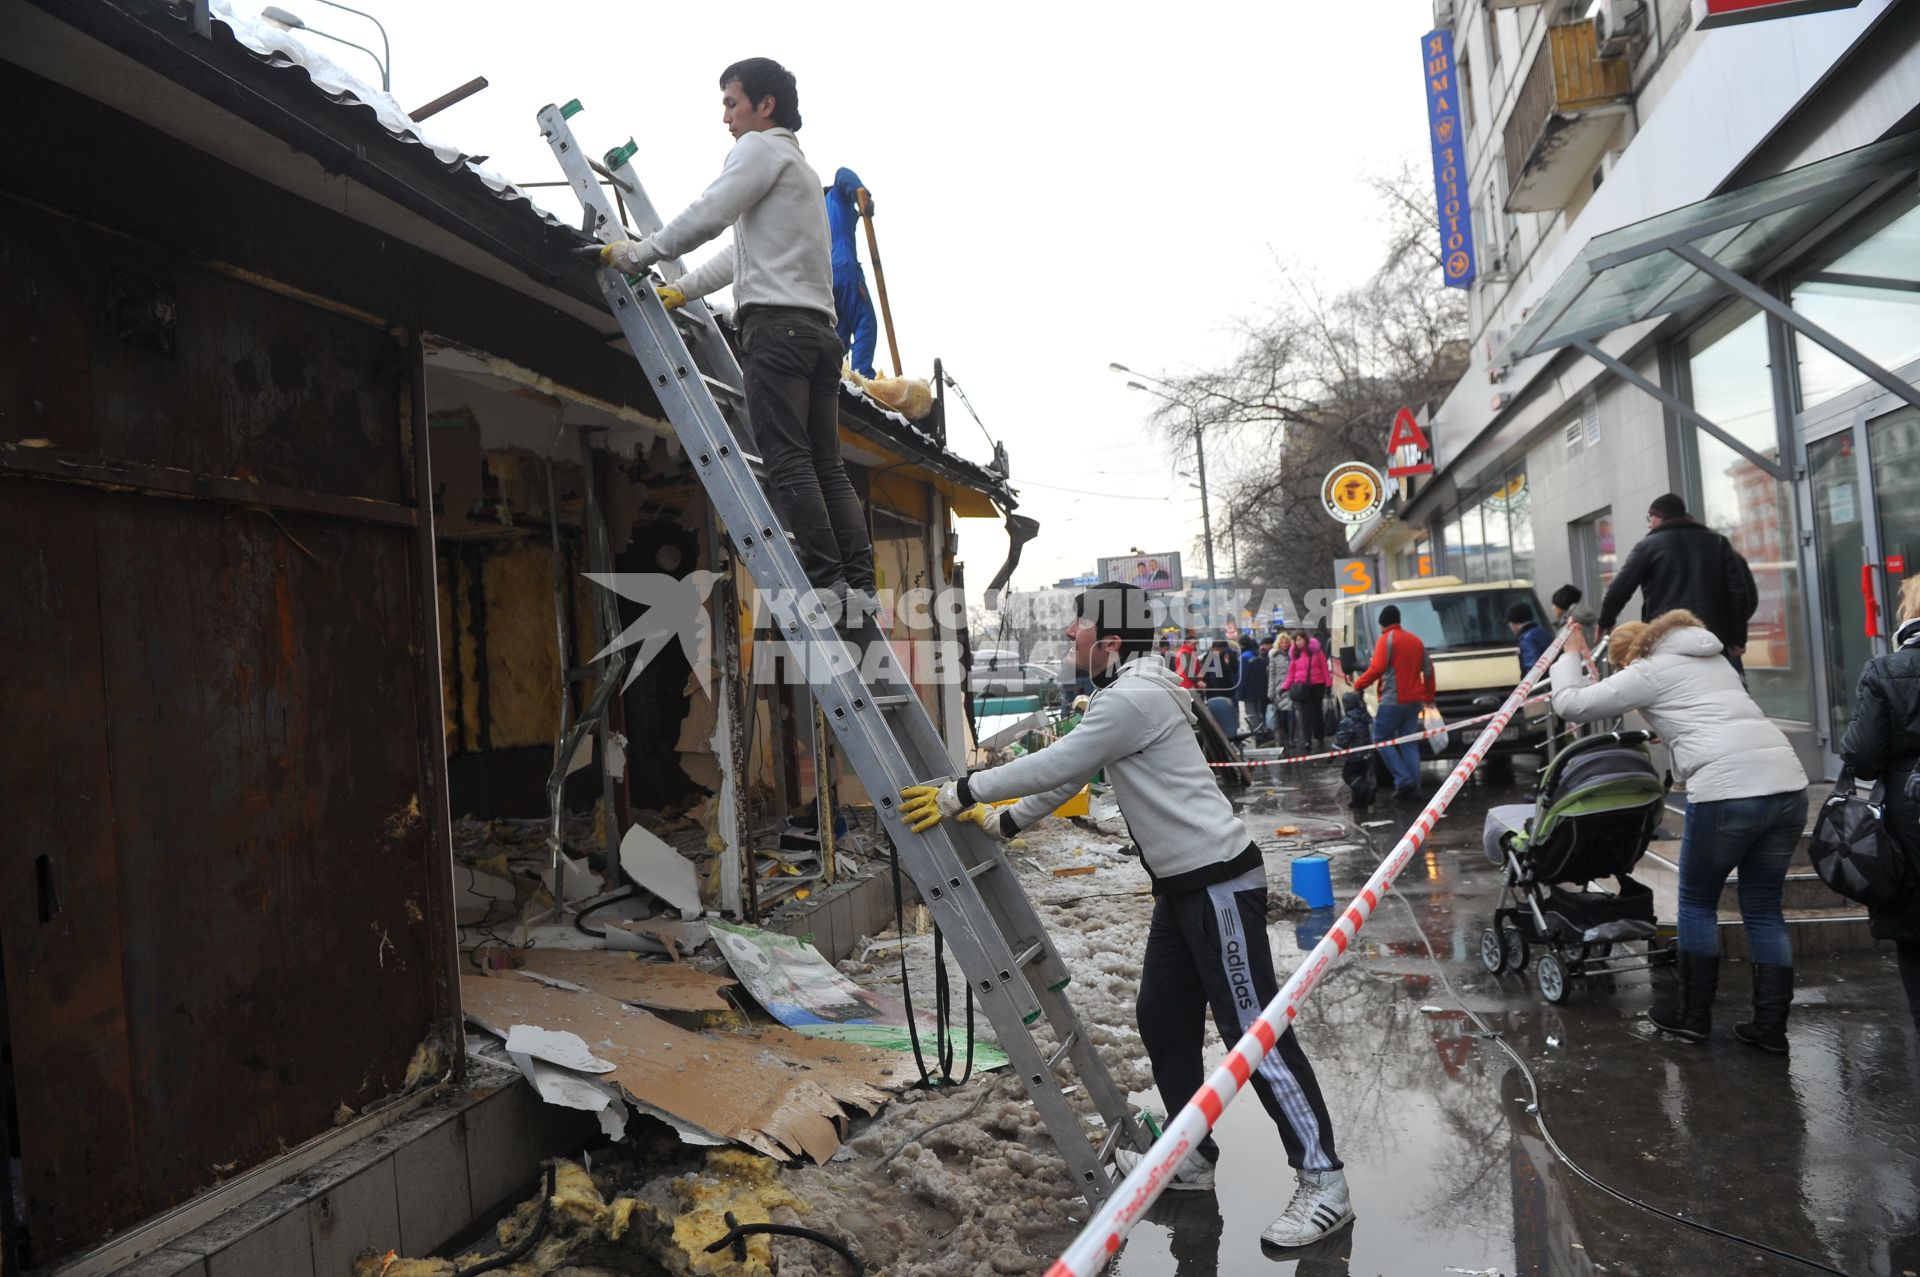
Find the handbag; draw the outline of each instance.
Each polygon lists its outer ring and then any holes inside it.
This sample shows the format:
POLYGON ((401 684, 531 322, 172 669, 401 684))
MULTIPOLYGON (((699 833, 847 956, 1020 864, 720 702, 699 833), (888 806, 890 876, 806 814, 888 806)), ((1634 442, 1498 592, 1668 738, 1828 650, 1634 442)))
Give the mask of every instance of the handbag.
POLYGON ((1909 859, 1888 828, 1883 803, 1860 797, 1850 768, 1844 768, 1831 794, 1823 803, 1810 837, 1810 859, 1819 878, 1837 894, 1877 910, 1899 907, 1914 887, 1914 871, 1909 859))

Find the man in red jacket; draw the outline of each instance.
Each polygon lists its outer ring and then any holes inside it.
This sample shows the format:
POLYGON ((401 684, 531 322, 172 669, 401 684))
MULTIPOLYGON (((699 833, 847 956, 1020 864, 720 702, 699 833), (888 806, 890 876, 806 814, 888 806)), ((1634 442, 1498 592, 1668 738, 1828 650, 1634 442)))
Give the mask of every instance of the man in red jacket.
MULTIPOLYGON (((1401 615, 1397 605, 1388 604, 1378 613, 1382 632, 1373 649, 1370 666, 1352 685, 1359 692, 1379 681, 1379 706, 1373 722, 1373 740, 1378 743, 1408 734, 1418 724, 1422 706, 1433 699, 1434 689, 1426 673, 1426 654, 1423 640, 1400 626, 1401 615)), ((1379 752, 1395 782, 1395 798, 1410 800, 1418 798, 1420 754, 1417 743, 1382 746, 1379 752)))

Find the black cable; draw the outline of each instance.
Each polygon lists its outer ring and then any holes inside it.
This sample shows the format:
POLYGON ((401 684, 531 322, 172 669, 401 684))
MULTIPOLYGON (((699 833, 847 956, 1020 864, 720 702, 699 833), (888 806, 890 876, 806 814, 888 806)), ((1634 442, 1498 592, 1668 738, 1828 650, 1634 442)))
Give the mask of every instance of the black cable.
POLYGON ((556 1184, 556 1166, 549 1163, 545 1183, 545 1190, 540 1210, 527 1236, 513 1248, 472 1267, 455 1270, 455 1277, 475 1277, 479 1274, 495 1271, 516 1263, 533 1249, 544 1233, 549 1217, 556 1184))
POLYGON ((780 1235, 797 1237, 831 1249, 848 1262, 855 1277, 862 1277, 866 1270, 863 1262, 846 1243, 828 1234, 800 1226, 771 1223, 738 1223, 732 1212, 726 1212, 724 1218, 730 1231, 704 1249, 706 1253, 716 1253, 729 1246, 734 1246, 737 1261, 745 1261, 747 1257, 746 1236, 757 1234, 780 1235))
POLYGON ((596 931, 585 926, 584 921, 591 914, 605 907, 634 897, 639 894, 639 886, 630 883, 629 886, 601 900, 581 911, 575 916, 574 924, 581 933, 597 938, 605 938, 607 934, 604 930, 596 931))
POLYGON ((903 880, 897 847, 889 845, 896 910, 896 925, 900 933, 901 941, 899 952, 902 995, 910 1043, 920 1076, 920 1086, 925 1087, 932 1086, 932 1079, 924 1061, 912 1005, 906 952, 908 936, 904 912, 903 880))
MULTIPOLYGON (((1528 1061, 1499 1033, 1493 1030, 1463 999, 1450 980, 1425 930, 1402 893, 1393 890, 1387 894, 1399 901, 1449 995, 1486 1038, 1496 1044, 1512 1059, 1526 1081, 1531 1098, 1531 1111, 1545 1145, 1580 1180, 1618 1201, 1691 1230, 1763 1252, 1773 1256, 1834 1277, 1851 1277, 1844 1270, 1730 1231, 1693 1220, 1634 1197, 1599 1179, 1571 1158, 1554 1137, 1548 1125, 1539 1086, 1528 1061)), ((1377 856, 1378 850, 1371 832, 1362 827, 1358 831, 1377 856)))

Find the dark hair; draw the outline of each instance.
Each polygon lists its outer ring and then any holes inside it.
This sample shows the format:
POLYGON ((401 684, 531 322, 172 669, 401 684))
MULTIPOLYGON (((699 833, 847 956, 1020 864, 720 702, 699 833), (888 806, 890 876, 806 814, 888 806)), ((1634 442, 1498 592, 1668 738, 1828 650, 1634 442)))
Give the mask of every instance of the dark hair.
POLYGON ((1552 594, 1551 601, 1552 605, 1563 612, 1569 610, 1581 602, 1584 596, 1582 591, 1571 583, 1561 587, 1552 594))
POLYGON ((776 125, 795 131, 801 129, 801 115, 799 111, 795 76, 775 60, 757 57, 742 60, 732 64, 721 74, 719 84, 722 89, 732 82, 739 81, 750 104, 756 108, 761 100, 771 95, 775 101, 772 119, 776 125))
POLYGON ((1688 514, 1684 499, 1676 493, 1666 493, 1654 499, 1648 509, 1648 514, 1665 519, 1684 517, 1688 514))
POLYGON ((1531 605, 1523 602, 1516 602, 1508 610, 1506 619, 1510 624, 1532 624, 1536 619, 1531 605))
POLYGON ((1396 605, 1389 604, 1382 608, 1378 616, 1378 621, 1381 626, 1394 625, 1401 623, 1401 613, 1396 605))
POLYGON ((1150 596, 1141 587, 1119 582, 1111 582, 1094 586, 1076 596, 1074 603, 1076 617, 1093 623, 1096 640, 1116 636, 1122 640, 1118 655, 1122 661, 1152 651, 1154 635, 1150 596))

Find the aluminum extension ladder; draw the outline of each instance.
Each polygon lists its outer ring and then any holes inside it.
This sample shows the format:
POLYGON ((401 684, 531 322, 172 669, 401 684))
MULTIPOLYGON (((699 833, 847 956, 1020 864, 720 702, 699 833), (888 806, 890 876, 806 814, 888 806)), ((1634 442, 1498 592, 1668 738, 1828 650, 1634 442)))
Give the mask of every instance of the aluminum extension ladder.
MULTIPOLYGON (((804 660, 813 694, 898 849, 902 867, 912 877, 1083 1195, 1097 1206, 1116 1184, 1106 1167, 1117 1145, 1145 1150, 1152 1142, 1128 1108, 1065 993, 1071 976, 998 843, 974 826, 947 820, 918 835, 899 820, 900 789, 953 771, 946 748, 882 633, 868 618, 857 651, 882 654, 882 661, 867 661, 875 683, 863 682, 860 660, 804 660), (1068 1064, 1096 1107, 1106 1129, 1095 1133, 1069 1103, 1056 1070, 1068 1064), (1052 1032, 1050 1048, 1034 1036, 1042 1017, 1052 1032)), ((790 601, 770 606, 782 637, 812 653, 844 653, 845 640, 821 610, 804 606, 809 584, 754 473, 757 461, 744 450, 731 420, 745 421, 745 404, 739 367, 705 304, 691 300, 680 312, 685 330, 643 279, 638 287, 616 270, 597 270, 602 291, 738 553, 757 583, 790 601)), ((577 101, 543 108, 536 117, 585 213, 584 235, 601 243, 655 232, 662 224, 630 164, 635 145, 614 149, 599 166, 578 146, 568 120, 582 109, 577 101), (625 226, 599 176, 603 171, 634 224, 625 226)), ((685 268, 676 260, 659 264, 667 281, 679 279, 685 268)))

